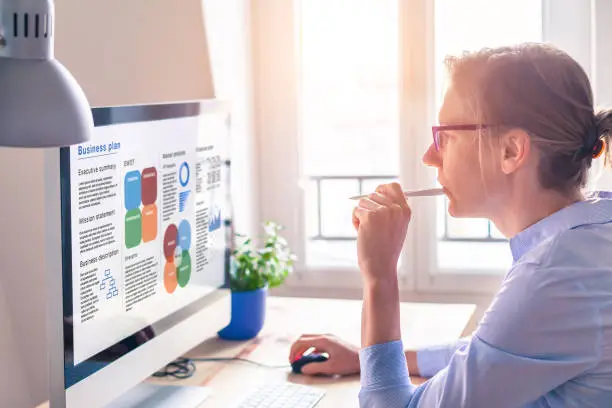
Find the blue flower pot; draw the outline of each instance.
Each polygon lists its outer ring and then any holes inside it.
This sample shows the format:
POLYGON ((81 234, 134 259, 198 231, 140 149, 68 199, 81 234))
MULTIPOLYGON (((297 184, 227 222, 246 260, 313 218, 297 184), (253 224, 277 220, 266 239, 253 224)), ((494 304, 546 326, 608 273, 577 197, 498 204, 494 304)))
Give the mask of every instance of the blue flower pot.
POLYGON ((266 300, 268 291, 267 287, 251 291, 241 292, 231 292, 231 321, 227 326, 218 332, 219 337, 228 340, 247 340, 256 337, 263 327, 265 319, 266 305, 266 300))

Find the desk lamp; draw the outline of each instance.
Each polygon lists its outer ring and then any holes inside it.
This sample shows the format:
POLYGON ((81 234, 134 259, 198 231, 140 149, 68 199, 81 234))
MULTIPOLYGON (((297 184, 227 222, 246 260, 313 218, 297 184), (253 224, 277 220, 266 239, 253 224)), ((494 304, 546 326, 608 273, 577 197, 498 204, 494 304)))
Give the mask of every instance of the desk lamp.
POLYGON ((69 71, 58 61, 54 58, 54 0, 0 0, 0 146, 25 147, 58 147, 81 143, 90 139, 93 127, 93 120, 89 104, 83 91, 69 71))

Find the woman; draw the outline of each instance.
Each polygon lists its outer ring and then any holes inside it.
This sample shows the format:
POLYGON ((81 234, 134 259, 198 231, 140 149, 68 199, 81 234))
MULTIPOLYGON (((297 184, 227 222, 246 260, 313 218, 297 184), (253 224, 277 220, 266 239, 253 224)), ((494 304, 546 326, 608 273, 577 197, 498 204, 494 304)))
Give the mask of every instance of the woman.
POLYGON ((449 199, 449 213, 455 217, 487 217, 509 240, 514 262, 494 299, 471 338, 453 352, 441 349, 439 359, 445 363, 429 381, 417 387, 410 383, 400 335, 398 287, 396 265, 412 214, 398 184, 383 185, 354 209, 353 222, 357 232, 358 259, 363 281, 362 346, 360 351, 361 381, 360 403, 362 407, 460 407, 493 408, 538 407, 612 407, 612 198, 607 193, 583 194, 592 160, 607 152, 612 124, 611 111, 594 111, 590 82, 581 67, 564 52, 544 44, 524 44, 513 47, 487 49, 446 60, 451 81, 438 117, 441 125, 433 128, 434 141, 423 157, 424 164, 437 168, 438 179, 449 199))

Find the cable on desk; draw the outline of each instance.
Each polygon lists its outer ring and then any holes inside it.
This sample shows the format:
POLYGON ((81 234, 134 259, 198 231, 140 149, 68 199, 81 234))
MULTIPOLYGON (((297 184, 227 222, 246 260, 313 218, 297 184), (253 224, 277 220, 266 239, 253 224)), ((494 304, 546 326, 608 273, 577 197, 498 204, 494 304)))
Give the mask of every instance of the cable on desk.
POLYGON ((169 363, 162 369, 152 374, 155 377, 161 378, 164 377, 172 377, 178 379, 186 379, 192 377, 196 370, 196 366, 190 359, 186 358, 179 358, 174 361, 169 363))
POLYGON ((270 365, 263 363, 257 362, 252 360, 236 357, 230 358, 191 358, 191 361, 198 362, 233 362, 231 361, 243 362, 253 364, 262 367, 272 369, 276 369, 287 368, 292 367, 288 364, 282 365, 270 365))
POLYGON ((195 362, 243 362, 253 364, 261 367, 273 369, 287 368, 291 365, 270 365, 238 357, 216 358, 191 358, 181 357, 172 362, 167 364, 164 368, 154 373, 153 376, 158 378, 167 377, 172 377, 178 379, 186 379, 192 377, 196 370, 195 362))

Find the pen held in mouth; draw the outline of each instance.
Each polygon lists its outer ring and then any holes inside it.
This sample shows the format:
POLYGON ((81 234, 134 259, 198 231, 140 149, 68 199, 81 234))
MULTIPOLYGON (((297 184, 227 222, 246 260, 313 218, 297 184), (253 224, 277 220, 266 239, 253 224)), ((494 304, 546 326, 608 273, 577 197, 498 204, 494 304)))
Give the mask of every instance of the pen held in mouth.
MULTIPOLYGON (((441 188, 435 188, 431 189, 420 190, 408 191, 404 191, 404 197, 419 197, 432 196, 436 196, 444 194, 444 190, 441 188)), ((358 200, 362 198, 366 198, 371 194, 365 194, 367 195, 362 195, 350 197, 349 199, 354 200, 358 200)))

